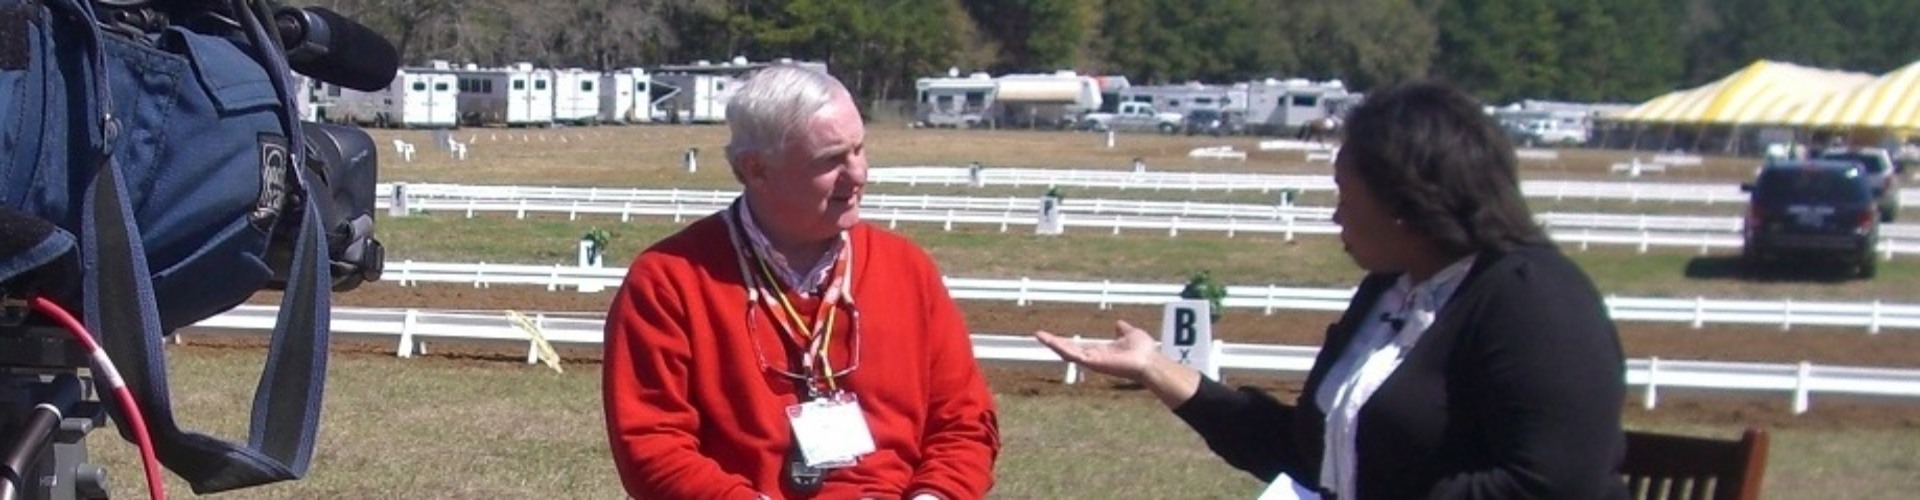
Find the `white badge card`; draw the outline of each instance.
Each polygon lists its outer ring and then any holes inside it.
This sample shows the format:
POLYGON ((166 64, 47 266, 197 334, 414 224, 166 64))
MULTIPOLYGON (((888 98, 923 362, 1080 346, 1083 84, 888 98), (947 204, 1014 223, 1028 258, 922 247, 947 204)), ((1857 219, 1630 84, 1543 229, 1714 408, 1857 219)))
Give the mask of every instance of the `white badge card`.
POLYGON ((858 457, 876 451, 869 428, 855 396, 849 393, 841 393, 834 396, 787 407, 787 413, 803 455, 810 467, 829 468, 852 466, 858 457))

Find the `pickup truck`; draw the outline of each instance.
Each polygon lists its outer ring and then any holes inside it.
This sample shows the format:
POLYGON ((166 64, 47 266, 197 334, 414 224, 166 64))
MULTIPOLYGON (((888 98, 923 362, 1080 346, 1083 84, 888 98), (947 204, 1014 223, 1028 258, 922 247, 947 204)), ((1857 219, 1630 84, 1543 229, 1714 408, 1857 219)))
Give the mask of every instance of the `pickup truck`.
POLYGON ((1583 144, 1589 140, 1589 132, 1584 128, 1550 120, 1534 120, 1518 124, 1514 139, 1523 146, 1543 146, 1576 145, 1583 144))
POLYGON ((1140 102, 1119 102, 1115 113, 1089 113, 1083 117, 1080 124, 1082 129, 1098 131, 1114 130, 1129 131, 1156 131, 1168 134, 1176 133, 1182 129, 1183 118, 1179 113, 1159 112, 1148 103, 1140 102))

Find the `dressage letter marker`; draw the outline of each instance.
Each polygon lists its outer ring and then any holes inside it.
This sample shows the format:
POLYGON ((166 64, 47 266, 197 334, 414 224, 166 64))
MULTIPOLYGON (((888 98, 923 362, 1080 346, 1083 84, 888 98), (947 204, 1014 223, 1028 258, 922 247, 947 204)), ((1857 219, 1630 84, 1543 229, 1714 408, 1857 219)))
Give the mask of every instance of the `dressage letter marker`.
POLYGON ((1218 364, 1213 355, 1210 322, 1205 319, 1210 317, 1209 303, 1204 300, 1182 300, 1168 303, 1165 307, 1162 321, 1161 347, 1163 354, 1182 363, 1195 368, 1211 378, 1218 379, 1218 364))

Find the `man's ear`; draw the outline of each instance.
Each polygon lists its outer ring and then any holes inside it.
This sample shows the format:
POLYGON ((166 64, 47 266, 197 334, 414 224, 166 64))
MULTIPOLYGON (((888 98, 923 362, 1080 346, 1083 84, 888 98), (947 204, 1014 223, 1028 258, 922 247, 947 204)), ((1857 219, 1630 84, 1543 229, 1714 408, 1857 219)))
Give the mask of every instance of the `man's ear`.
POLYGON ((752 186, 764 182, 766 174, 766 164, 759 154, 751 152, 739 155, 734 159, 732 171, 736 180, 744 186, 752 186))

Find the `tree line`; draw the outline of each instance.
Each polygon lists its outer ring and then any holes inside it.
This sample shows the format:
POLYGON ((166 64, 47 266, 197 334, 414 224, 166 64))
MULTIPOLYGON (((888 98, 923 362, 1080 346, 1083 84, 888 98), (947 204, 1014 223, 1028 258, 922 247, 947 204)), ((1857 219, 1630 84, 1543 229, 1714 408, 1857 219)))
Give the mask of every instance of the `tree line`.
POLYGON ((392 39, 408 65, 438 59, 493 67, 523 61, 541 66, 601 69, 745 57, 758 61, 784 57, 823 61, 861 97, 879 100, 910 98, 914 79, 948 71, 1047 72, 1069 68, 1083 73, 1124 75, 1137 84, 1240 81, 1272 77, 1338 78, 1359 90, 1414 77, 1446 78, 1492 102, 1532 99, 1635 102, 1718 78, 1760 58, 1878 74, 1920 59, 1920 6, 1913 0, 1293 0, 429 0, 296 0, 289 3, 326 6, 367 24, 392 39))

